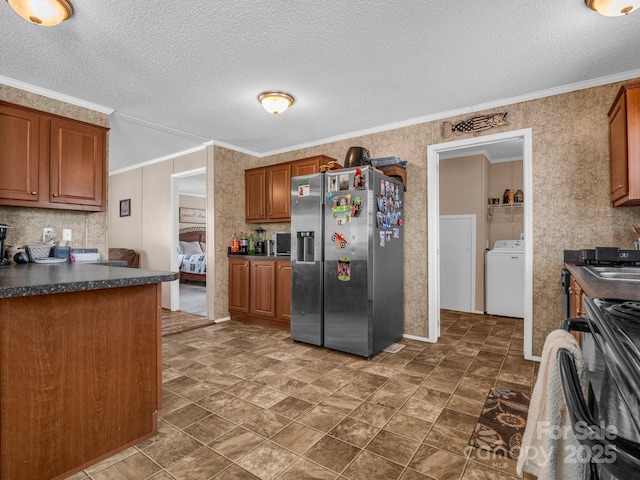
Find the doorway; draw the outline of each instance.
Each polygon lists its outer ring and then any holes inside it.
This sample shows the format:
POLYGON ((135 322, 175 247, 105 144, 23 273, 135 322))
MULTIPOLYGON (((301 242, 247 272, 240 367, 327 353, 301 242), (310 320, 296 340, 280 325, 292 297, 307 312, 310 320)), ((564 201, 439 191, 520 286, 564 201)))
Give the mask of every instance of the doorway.
MULTIPOLYGON (((429 242, 428 252, 429 318, 429 331, 428 340, 435 343, 440 335, 441 286, 440 281, 441 268, 440 223, 440 213, 439 166, 441 158, 454 156, 459 152, 467 151, 472 148, 479 150, 515 140, 520 141, 522 146, 523 176, 523 187, 525 192, 524 213, 524 236, 525 240, 532 238, 532 136, 531 128, 432 145, 427 148, 428 204, 428 220, 429 242)), ((532 241, 525 241, 525 270, 524 357, 532 360, 532 298, 533 274, 532 241)))
MULTIPOLYGON (((179 214, 182 203, 187 202, 184 206, 193 211, 204 210, 206 219, 207 200, 206 195, 206 167, 172 175, 172 249, 171 270, 180 272, 180 251, 179 234, 181 227, 190 226, 181 223, 179 214)), ((207 317, 208 291, 204 282, 196 282, 185 284, 180 281, 176 281, 171 283, 171 311, 182 311, 201 316, 207 317)), ((204 251, 205 256, 209 255, 204 251)))

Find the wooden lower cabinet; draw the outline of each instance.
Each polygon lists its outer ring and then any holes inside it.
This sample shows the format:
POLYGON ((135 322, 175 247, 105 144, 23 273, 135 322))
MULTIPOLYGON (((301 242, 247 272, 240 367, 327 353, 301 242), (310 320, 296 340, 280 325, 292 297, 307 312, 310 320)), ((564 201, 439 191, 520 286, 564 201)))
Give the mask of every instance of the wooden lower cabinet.
POLYGON ((249 314, 249 261, 242 259, 231 259, 229 262, 229 287, 228 307, 231 312, 249 314))
POLYGON ((290 322, 291 304, 291 265, 290 261, 276 261, 276 316, 290 322))
POLYGON ((251 261, 249 297, 250 297, 250 314, 268 317, 275 317, 275 262, 269 261, 251 261))
MULTIPOLYGON (((572 275, 570 279, 569 298, 569 310, 570 318, 585 317, 584 304, 584 299, 586 295, 579 283, 578 283, 572 275)), ((571 332, 578 341, 581 345, 581 332, 577 331, 571 332)))
POLYGON ((161 407, 161 283, 127 287, 0 299, 0 478, 19 480, 60 480, 155 435, 157 431, 157 414, 161 407))
POLYGON ((249 260, 245 258, 231 258, 229 262, 229 310, 231 319, 285 330, 289 331, 290 309, 290 261, 277 260, 249 260))

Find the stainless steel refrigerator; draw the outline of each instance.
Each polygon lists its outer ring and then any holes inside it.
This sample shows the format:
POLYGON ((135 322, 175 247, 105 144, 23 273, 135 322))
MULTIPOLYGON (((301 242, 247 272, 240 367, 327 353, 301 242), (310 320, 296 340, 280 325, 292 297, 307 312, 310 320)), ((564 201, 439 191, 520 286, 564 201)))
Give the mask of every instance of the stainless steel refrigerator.
POLYGON ((291 338, 295 340, 367 357, 371 357, 400 339, 403 331, 403 184, 397 180, 383 175, 365 166, 291 178, 291 209, 291 338))

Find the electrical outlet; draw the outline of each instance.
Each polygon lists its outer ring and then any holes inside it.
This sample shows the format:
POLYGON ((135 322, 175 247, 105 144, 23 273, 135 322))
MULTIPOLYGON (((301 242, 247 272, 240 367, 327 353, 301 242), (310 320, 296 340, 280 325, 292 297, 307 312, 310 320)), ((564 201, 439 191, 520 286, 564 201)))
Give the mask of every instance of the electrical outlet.
POLYGON ((62 238, 63 241, 72 241, 72 229, 63 229, 62 238))
POLYGON ((53 240, 54 233, 54 229, 49 227, 45 227, 44 229, 43 227, 43 243, 53 240))

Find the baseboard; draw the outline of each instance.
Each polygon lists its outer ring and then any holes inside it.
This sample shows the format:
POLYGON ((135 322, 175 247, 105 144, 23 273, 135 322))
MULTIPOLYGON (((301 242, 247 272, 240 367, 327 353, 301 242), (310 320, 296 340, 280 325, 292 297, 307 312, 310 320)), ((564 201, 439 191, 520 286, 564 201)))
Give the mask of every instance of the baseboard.
POLYGON ((424 337, 406 334, 403 334, 403 338, 419 341, 427 343, 432 343, 434 342, 430 342, 428 338, 424 337))
POLYGON ((217 323, 222 323, 228 321, 232 320, 231 319, 228 315, 227 317, 224 317, 214 320, 214 323, 219 324, 217 323))

